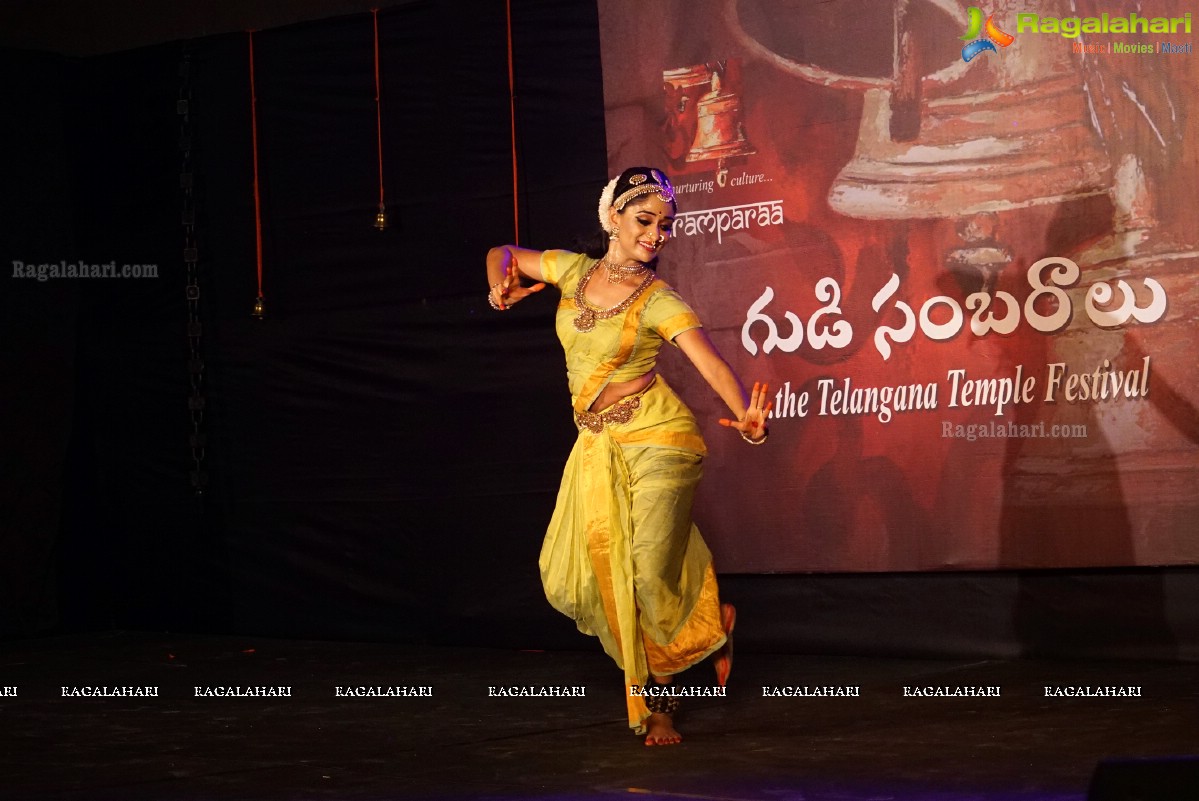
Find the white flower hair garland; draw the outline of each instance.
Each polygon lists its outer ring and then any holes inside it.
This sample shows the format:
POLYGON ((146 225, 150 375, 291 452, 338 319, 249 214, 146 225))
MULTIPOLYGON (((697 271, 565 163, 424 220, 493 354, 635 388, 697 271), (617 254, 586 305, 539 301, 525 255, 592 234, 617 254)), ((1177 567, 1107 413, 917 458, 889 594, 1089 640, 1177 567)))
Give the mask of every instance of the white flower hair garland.
POLYGON ((614 229, 610 220, 610 211, 614 198, 614 193, 619 177, 618 175, 610 181, 605 187, 600 196, 598 208, 598 215, 601 228, 610 235, 614 229))

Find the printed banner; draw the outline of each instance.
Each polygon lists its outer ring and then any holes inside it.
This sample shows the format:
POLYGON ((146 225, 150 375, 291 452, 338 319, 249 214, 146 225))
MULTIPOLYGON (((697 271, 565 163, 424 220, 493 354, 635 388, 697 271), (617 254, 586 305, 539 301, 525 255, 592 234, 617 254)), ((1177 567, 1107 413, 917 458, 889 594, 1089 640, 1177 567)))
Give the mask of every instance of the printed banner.
POLYGON ((640 164, 663 167, 675 180, 679 211, 660 271, 699 312, 709 335, 745 382, 766 381, 774 403, 769 442, 752 448, 715 422, 728 411, 678 353, 665 368, 703 424, 711 452, 695 515, 724 572, 881 571, 1199 564, 1199 287, 1197 131, 1189 115, 1199 99, 1194 24, 1189 6, 1167 0, 1128 4, 1059 0, 974 6, 947 0, 809 2, 805 0, 600 0, 600 11, 610 172, 640 164))

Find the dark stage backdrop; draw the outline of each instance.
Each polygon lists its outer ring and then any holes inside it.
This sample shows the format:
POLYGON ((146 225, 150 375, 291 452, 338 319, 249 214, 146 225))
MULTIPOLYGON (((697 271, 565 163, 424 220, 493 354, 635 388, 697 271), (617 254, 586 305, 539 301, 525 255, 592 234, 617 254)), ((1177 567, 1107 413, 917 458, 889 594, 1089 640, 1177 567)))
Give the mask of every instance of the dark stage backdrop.
MULTIPOLYGON (((148 627, 305 637, 385 639, 537 647, 589 646, 542 598, 535 562, 573 434, 561 354, 552 332, 552 290, 500 316, 485 304, 484 252, 514 237, 506 27, 503 3, 416 2, 379 12, 384 181, 392 227, 373 229, 378 187, 371 14, 354 15, 255 33, 265 320, 249 316, 257 293, 247 35, 230 34, 80 60, 5 50, 5 69, 28 74, 30 90, 5 97, 21 126, 4 126, 15 191, 4 194, 11 220, 2 245, 6 382, 4 512, 4 636, 81 628, 148 627), (46 280, 7 275, 9 263, 155 265, 157 278, 46 280), (189 306, 181 184, 194 192, 197 299, 189 306), (186 120, 177 113, 181 91, 190 99, 186 120), (205 399, 202 417, 188 403, 197 393, 205 399)), ((759 575, 797 566, 766 548, 748 575, 725 575, 725 594, 743 605, 744 642, 777 649, 904 653, 1038 653, 1194 656, 1199 585, 1193 568, 1137 569, 1132 558, 1108 570, 885 575, 759 575)), ((596 194, 608 175, 607 152, 628 144, 606 139, 598 14, 595 4, 516 0, 513 15, 522 245, 565 248, 593 230, 596 194)), ((730 527, 713 502, 730 487, 758 486, 762 476, 729 469, 717 447, 699 523, 724 547, 755 532, 730 527)), ((712 403, 694 386, 687 396, 705 414, 712 403)), ((712 293, 689 287, 701 309, 712 293)), ((780 424, 770 448, 791 437, 780 424)))
MULTIPOLYGON (((574 629, 544 605, 534 564, 574 428, 564 410, 565 374, 550 323, 554 301, 546 295, 501 318, 487 306, 483 257, 488 247, 515 238, 505 5, 422 2, 379 12, 384 180, 391 228, 375 230, 378 172, 372 16, 364 14, 258 32, 255 42, 266 319, 249 316, 257 293, 248 36, 228 35, 79 60, 7 51, 5 56, 40 80, 14 117, 42 120, 8 154, 31 207, 13 206, 40 230, 17 230, 3 257, 28 264, 153 264, 157 278, 92 280, 3 277, 6 307, 39 321, 36 329, 6 315, 6 358, 12 365, 46 364, 47 378, 8 388, 28 409, 4 419, 14 470, 7 483, 6 552, 14 555, 4 630, 29 633, 53 625, 194 627, 306 636, 510 641, 520 633, 574 629), (193 461, 189 336, 177 99, 190 90, 191 176, 195 188, 204 445, 199 466, 193 461), (75 237, 41 232, 49 220, 74 226, 75 237), (197 469, 207 476, 203 496, 195 495, 189 474, 197 469), (17 336, 38 333, 53 341, 23 342, 17 336), (35 526, 14 513, 39 515, 35 526)), ((517 2, 513 24, 520 138, 520 240, 565 243, 591 232, 593 192, 605 175, 596 9, 586 4, 517 2)))

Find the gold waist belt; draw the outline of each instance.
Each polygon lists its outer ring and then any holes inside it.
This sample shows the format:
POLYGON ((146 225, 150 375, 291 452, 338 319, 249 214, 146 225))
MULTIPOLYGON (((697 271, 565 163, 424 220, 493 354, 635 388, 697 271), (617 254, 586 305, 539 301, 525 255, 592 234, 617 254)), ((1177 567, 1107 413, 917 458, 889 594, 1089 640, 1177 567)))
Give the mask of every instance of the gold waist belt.
POLYGON ((599 413, 587 411, 575 412, 575 422, 579 429, 585 428, 595 434, 601 434, 606 424, 621 424, 629 422, 632 418, 634 413, 641 405, 640 393, 621 400, 599 413))

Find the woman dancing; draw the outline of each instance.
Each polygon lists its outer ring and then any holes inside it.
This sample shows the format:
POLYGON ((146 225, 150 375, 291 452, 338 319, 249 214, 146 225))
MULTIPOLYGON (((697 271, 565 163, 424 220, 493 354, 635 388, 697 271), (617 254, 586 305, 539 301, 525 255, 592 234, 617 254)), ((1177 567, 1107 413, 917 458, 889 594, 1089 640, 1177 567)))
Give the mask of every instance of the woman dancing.
POLYGON ((661 170, 635 166, 607 184, 598 203, 603 244, 583 255, 557 249, 543 252, 507 245, 490 249, 486 260, 491 307, 503 311, 551 283, 561 291, 555 326, 565 351, 568 381, 579 436, 567 462, 539 562, 544 589, 552 606, 575 620, 581 632, 598 637, 608 653, 624 671, 629 724, 651 746, 681 742, 673 720, 679 700, 668 695, 671 676, 714 654, 718 684, 725 685, 732 663, 733 606, 720 603, 711 554, 691 519, 691 506, 706 449, 695 418, 655 368, 659 350, 666 341, 678 346, 735 416, 718 421, 755 446, 766 441, 769 409, 765 385, 748 392, 704 332, 697 314, 651 269, 671 236, 676 207, 673 188, 661 170))

